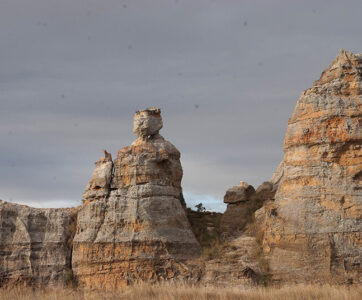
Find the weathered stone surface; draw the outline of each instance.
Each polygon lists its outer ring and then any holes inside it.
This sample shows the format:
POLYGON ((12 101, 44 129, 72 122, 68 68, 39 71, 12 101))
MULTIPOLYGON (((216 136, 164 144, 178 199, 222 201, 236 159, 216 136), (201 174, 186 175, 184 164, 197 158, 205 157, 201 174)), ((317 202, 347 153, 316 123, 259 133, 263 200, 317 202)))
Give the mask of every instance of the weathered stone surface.
POLYGON ((224 203, 230 204, 231 203, 238 203, 248 201, 251 195, 252 195, 256 192, 255 191, 254 187, 242 181, 243 182, 240 182, 238 186, 235 186, 229 189, 226 193, 224 197, 224 203))
POLYGON ((18 284, 47 285, 55 285, 63 284, 63 276, 65 271, 71 268, 71 260, 72 238, 75 231, 76 208, 70 209, 39 209, 17 204, 0 201, 0 286, 12 286, 18 284))
POLYGON ((264 182, 258 187, 256 191, 256 195, 259 195, 265 198, 269 198, 267 197, 272 196, 271 194, 273 190, 274 187, 272 183, 267 181, 265 182, 264 182))
POLYGON ((261 247, 256 238, 247 234, 244 234, 224 244, 220 254, 216 257, 206 262, 200 282, 205 285, 210 286, 222 286, 239 287, 243 288, 265 283, 265 279, 262 274, 266 273, 266 268, 260 255, 261 251, 261 247))
POLYGON ((257 191, 250 185, 245 182, 240 182, 240 184, 229 189, 226 193, 223 201, 228 204, 226 210, 221 219, 220 227, 223 238, 226 238, 232 236, 238 236, 243 230, 248 222, 252 220, 254 211, 258 209, 262 206, 263 202, 274 197, 275 191, 272 184, 269 182, 265 182, 260 186, 258 187, 257 191))
POLYGON ((362 188, 361 184, 362 164, 362 109, 361 105, 362 93, 362 54, 356 55, 342 50, 335 60, 322 74, 320 79, 314 83, 313 87, 305 91, 297 102, 295 110, 288 123, 284 146, 285 154, 281 168, 273 178, 278 187, 274 202, 270 201, 257 214, 259 221, 264 229, 264 252, 268 260, 270 269, 274 279, 278 280, 346 282, 361 280, 362 246, 362 188))
POLYGON ((161 111, 158 107, 154 107, 145 110, 137 111, 134 117, 134 126, 133 131, 135 135, 142 139, 158 134, 160 129, 163 127, 163 124, 161 116, 161 111))
POLYGON ((85 201, 90 201, 104 199, 108 196, 110 190, 110 186, 112 175, 113 164, 111 154, 104 150, 104 157, 101 157, 95 164, 96 166, 91 179, 88 184, 82 196, 85 201))
POLYGON ((114 175, 111 182, 111 192, 105 201, 96 201, 84 204, 79 211, 77 229, 73 244, 72 267, 79 283, 84 286, 91 287, 117 287, 137 280, 182 279, 191 279, 198 275, 193 270, 182 263, 186 259, 194 258, 200 256, 200 247, 191 229, 180 201, 181 190, 182 168, 180 162, 180 153, 173 145, 158 134, 162 121, 159 109, 155 108, 137 112, 135 116, 135 132, 140 136, 133 144, 120 150, 114 164, 114 175))

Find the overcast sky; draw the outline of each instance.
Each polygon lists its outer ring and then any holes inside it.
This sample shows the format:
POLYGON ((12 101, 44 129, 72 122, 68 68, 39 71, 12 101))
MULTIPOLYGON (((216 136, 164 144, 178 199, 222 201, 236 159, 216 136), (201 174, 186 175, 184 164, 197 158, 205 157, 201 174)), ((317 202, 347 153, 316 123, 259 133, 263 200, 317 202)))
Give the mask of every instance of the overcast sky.
POLYGON ((0 0, 0 199, 42 207, 74 206, 80 203, 82 193, 93 171, 94 163, 106 148, 115 157, 118 149, 131 144, 135 137, 132 133, 133 114, 136 110, 158 105, 162 110, 164 125, 161 134, 181 151, 184 171, 183 186, 187 203, 192 206, 202 201, 208 209, 223 210, 222 200, 226 189, 244 180, 256 186, 270 178, 283 156, 282 146, 287 122, 302 91, 311 86, 342 48, 355 52, 362 52, 362 1, 297 1, 288 0, 210 1, 180 0, 176 1, 66 0, 0 0))

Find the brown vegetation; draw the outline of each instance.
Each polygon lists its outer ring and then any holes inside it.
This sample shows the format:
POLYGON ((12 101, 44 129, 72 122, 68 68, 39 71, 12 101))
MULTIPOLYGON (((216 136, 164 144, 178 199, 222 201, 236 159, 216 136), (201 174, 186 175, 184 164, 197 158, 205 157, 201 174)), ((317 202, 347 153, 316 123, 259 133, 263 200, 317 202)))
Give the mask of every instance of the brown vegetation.
POLYGON ((204 211, 194 211, 191 209, 187 209, 187 213, 188 219, 191 225, 192 230, 200 244, 202 248, 202 253, 203 257, 211 259, 218 257, 220 255, 220 251, 223 245, 220 239, 221 232, 220 229, 220 225, 222 214, 220 213, 204 211))
POLYGON ((175 285, 166 284, 152 285, 141 284, 115 291, 103 291, 99 290, 91 291, 82 291, 70 289, 52 289, 36 290, 16 288, 9 290, 0 290, 0 300, 63 300, 67 299, 72 300, 81 300, 85 299, 90 300, 96 300, 100 299, 111 300, 119 299, 126 300, 136 299, 159 300, 173 299, 184 300, 224 300, 243 299, 254 300, 252 299, 283 300, 291 299, 298 300, 307 300, 311 299, 316 300, 322 299, 335 300, 353 300, 361 299, 362 293, 362 286, 332 286, 326 285, 322 286, 314 285, 299 285, 277 288, 273 287, 265 288, 254 288, 246 289, 207 287, 191 286, 179 284, 175 285))

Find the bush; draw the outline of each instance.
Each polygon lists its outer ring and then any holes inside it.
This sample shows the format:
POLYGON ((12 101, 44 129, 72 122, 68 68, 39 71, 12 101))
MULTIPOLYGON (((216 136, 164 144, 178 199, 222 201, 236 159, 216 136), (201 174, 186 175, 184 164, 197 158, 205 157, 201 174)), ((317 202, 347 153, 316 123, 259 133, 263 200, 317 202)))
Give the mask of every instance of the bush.
POLYGON ((197 208, 197 212, 205 212, 206 210, 206 208, 202 205, 204 204, 200 203, 196 205, 195 206, 196 210, 197 208))

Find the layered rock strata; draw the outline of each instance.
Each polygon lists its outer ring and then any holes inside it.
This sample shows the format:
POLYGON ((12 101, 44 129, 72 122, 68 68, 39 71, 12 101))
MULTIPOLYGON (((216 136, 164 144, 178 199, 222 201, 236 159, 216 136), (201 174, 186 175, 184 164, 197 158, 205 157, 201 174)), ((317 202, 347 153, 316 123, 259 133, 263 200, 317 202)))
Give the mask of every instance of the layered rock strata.
POLYGON ((71 267, 72 238, 75 231, 75 224, 77 209, 39 209, 17 204, 5 202, 0 200, 0 287, 11 286, 18 284, 41 285, 62 285, 64 282, 64 275, 71 267))
POLYGON ((270 270, 275 280, 350 282, 361 281, 362 243, 362 111, 361 103, 362 95, 362 54, 354 54, 342 50, 337 57, 310 89, 306 90, 297 102, 294 112, 288 123, 284 144, 284 157, 281 167, 273 179, 278 185, 275 202, 270 202, 256 214, 261 228, 264 228, 264 238, 263 242, 264 252, 268 260, 270 270))
POLYGON ((77 231, 73 243, 72 267, 75 275, 80 285, 90 287, 118 287, 138 280, 177 279, 189 279, 196 276, 191 269, 182 263, 185 259, 194 258, 200 256, 200 246, 191 229, 180 201, 181 189, 182 170, 179 151, 159 134, 162 124, 160 111, 157 107, 135 113, 134 132, 139 138, 131 145, 120 150, 113 164, 113 176, 111 180, 109 196, 103 201, 86 201, 78 213, 77 231))

